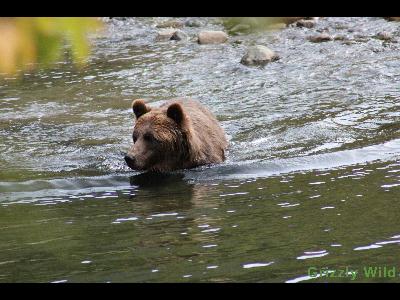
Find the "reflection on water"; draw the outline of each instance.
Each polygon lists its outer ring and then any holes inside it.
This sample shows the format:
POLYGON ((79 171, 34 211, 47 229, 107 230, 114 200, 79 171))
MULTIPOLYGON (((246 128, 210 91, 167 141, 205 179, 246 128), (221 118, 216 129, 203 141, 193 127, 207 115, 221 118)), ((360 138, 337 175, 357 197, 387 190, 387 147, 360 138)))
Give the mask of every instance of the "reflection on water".
MULTIPOLYGON (((360 269, 367 265, 396 265, 399 230, 397 187, 386 187, 383 183, 400 181, 396 174, 399 164, 394 162, 374 162, 374 163, 310 172, 297 172, 255 179, 195 183, 185 180, 182 174, 161 175, 143 174, 130 176, 130 185, 123 189, 62 196, 30 203, 21 202, 12 204, 6 201, 2 203, 0 272, 2 281, 85 282, 152 282, 167 281, 224 282, 239 281, 272 282, 328 281, 325 277, 306 277, 309 266, 334 268, 349 266, 360 269), (312 184, 323 180, 325 184, 312 184)), ((361 281, 385 279, 371 279, 359 277, 361 281)), ((347 281, 339 278, 335 281, 347 281)))
MULTIPOLYGON (((193 42, 155 42, 157 17, 110 21, 107 35, 94 38, 95 48, 87 69, 76 70, 63 63, 50 70, 24 74, 22 80, 7 79, 0 82, 0 282, 227 282, 349 282, 349 277, 337 278, 308 274, 308 268, 324 269, 327 275, 339 268, 361 269, 370 266, 398 266, 398 249, 400 233, 398 190, 400 186, 398 104, 399 61, 398 24, 378 18, 323 18, 312 29, 289 27, 277 32, 257 33, 235 36, 225 45, 199 45, 193 42), (122 153, 130 146, 133 117, 129 107, 133 98, 146 98, 155 105, 175 96, 193 96, 208 106, 218 117, 231 142, 226 163, 166 174, 136 173, 125 166, 122 153), (267 45, 280 54, 281 59, 262 68, 250 68, 238 64, 246 48, 254 43, 267 45), (333 35, 346 35, 347 43, 338 40, 319 44, 306 42, 307 37, 326 28, 333 35), (396 38, 387 43, 372 37, 379 31, 390 31, 396 38)), ((214 18, 202 19, 203 28, 185 27, 185 31, 192 37, 201 29, 222 29, 214 18)), ((354 281, 388 281, 388 278, 368 278, 360 275, 354 281)))

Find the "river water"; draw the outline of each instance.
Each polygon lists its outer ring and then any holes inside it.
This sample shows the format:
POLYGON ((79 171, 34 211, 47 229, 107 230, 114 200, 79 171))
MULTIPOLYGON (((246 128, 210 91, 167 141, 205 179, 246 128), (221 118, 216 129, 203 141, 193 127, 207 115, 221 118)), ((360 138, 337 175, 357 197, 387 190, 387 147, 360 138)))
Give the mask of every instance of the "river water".
POLYGON ((0 82, 0 282, 306 282, 399 281, 399 277, 365 276, 364 268, 375 267, 400 268, 400 161, 400 103, 400 24, 377 18, 354 18, 321 18, 312 29, 295 27, 231 36, 227 43, 218 45, 198 45, 194 38, 200 30, 224 30, 218 18, 200 18, 201 27, 184 27, 191 40, 155 42, 157 31, 155 25, 169 18, 134 18, 109 20, 103 33, 93 37, 93 50, 85 69, 76 69, 67 62, 60 62, 52 68, 23 74, 22 78, 7 77, 0 82), (140 173, 128 169, 123 159, 123 152, 129 149, 134 119, 130 106, 134 98, 145 98, 152 105, 160 105, 164 100, 183 96, 196 98, 214 112, 227 134, 230 144, 226 163, 160 175, 140 173), (247 47, 255 44, 265 45, 278 53, 282 59, 262 67, 247 67, 239 63, 247 47), (357 278, 343 277, 310 276, 309 269, 333 271, 346 268, 359 271, 357 278), (306 38, 325 30, 339 39, 322 43, 311 43, 306 38), (394 35, 393 41, 383 41, 374 37, 379 31, 388 31, 394 35))

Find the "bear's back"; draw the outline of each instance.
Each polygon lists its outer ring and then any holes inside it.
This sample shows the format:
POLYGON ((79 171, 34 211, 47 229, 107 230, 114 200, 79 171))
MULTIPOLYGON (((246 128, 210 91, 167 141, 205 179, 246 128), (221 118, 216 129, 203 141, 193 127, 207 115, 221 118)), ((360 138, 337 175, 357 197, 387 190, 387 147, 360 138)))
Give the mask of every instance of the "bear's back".
POLYGON ((173 103, 179 103, 183 108, 185 113, 189 118, 191 123, 193 140, 192 143, 193 148, 196 149, 195 159, 196 163, 202 164, 223 162, 225 159, 225 151, 228 145, 224 131, 211 111, 196 100, 183 98, 169 100, 159 108, 166 111, 169 105, 173 103))

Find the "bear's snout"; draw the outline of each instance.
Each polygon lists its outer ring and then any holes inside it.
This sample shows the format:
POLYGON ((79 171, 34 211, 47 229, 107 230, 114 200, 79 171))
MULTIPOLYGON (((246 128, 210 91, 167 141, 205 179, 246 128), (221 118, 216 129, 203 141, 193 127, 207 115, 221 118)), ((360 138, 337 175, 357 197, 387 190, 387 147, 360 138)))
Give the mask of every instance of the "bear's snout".
POLYGON ((135 168, 135 158, 128 155, 124 155, 126 156, 124 158, 128 166, 133 169, 135 168))

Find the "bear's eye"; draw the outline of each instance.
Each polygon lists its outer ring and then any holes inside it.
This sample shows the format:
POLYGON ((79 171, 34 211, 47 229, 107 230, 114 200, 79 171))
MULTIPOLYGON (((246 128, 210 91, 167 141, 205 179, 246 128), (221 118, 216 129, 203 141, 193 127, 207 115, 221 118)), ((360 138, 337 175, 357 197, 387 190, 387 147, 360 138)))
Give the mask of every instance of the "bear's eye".
POLYGON ((154 141, 154 136, 152 134, 148 133, 146 133, 143 137, 145 141, 150 142, 154 141))
POLYGON ((137 137, 134 133, 132 137, 133 138, 133 142, 136 143, 137 139, 137 137))

